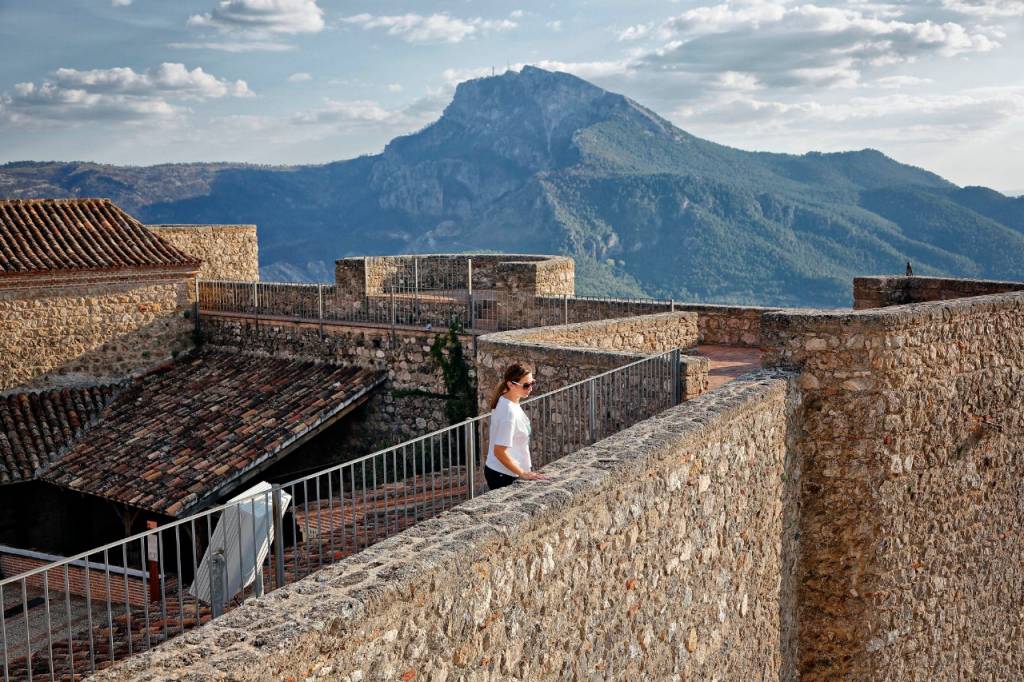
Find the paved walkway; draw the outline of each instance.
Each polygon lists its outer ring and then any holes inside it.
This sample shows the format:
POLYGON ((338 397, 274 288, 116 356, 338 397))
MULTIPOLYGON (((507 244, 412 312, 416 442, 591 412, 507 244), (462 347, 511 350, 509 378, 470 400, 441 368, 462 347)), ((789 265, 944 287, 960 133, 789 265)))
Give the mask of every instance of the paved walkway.
POLYGON ((709 390, 713 390, 744 374, 755 371, 761 368, 761 359, 765 352, 757 348, 716 345, 698 345, 695 350, 701 355, 707 356, 710 360, 709 375, 709 390))

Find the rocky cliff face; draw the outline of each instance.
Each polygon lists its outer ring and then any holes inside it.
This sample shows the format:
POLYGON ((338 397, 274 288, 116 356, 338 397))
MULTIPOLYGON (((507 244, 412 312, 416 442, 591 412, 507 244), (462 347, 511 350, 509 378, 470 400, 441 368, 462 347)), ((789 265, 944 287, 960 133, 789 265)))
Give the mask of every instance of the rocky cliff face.
POLYGON ((856 274, 898 272, 911 259, 917 273, 1014 279, 1024 266, 1024 199, 1012 199, 982 188, 959 188, 927 171, 898 163, 873 150, 835 154, 788 155, 744 152, 694 137, 631 100, 570 75, 525 66, 524 70, 462 83, 440 119, 420 132, 394 139, 381 154, 319 166, 277 168, 222 164, 186 164, 138 168, 75 164, 10 164, 0 167, 0 193, 7 196, 108 195, 147 222, 230 222, 259 224, 262 256, 269 276, 323 277, 333 258, 352 254, 481 249, 566 253, 577 258, 580 290, 584 293, 661 296, 767 304, 848 305, 851 278, 856 274))

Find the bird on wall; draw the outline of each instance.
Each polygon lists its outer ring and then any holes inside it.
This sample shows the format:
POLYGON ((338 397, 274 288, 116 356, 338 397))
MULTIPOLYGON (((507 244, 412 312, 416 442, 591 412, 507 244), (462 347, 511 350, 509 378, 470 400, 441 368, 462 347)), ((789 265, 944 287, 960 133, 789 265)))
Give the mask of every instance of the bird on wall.
POLYGON ((908 259, 906 266, 906 276, 913 276, 913 272, 911 263, 908 259))

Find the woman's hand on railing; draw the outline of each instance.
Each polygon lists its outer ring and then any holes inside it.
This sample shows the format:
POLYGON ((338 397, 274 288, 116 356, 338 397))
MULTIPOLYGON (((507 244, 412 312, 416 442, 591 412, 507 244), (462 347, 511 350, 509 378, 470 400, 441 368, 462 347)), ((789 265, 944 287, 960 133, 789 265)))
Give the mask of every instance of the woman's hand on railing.
POLYGON ((543 474, 535 471, 528 471, 530 472, 525 472, 519 477, 525 480, 548 480, 548 477, 543 474))

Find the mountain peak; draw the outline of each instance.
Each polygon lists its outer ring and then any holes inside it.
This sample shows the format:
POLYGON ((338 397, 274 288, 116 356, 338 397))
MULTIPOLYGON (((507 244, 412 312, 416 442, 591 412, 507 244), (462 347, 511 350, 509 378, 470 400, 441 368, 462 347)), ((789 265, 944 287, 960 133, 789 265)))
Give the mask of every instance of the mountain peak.
POLYGON ((509 160, 521 168, 533 172, 571 165, 581 157, 574 141, 578 132, 611 119, 627 117, 642 119, 645 125, 665 124, 652 113, 620 94, 612 93, 573 75, 526 65, 520 70, 464 81, 457 86, 454 96, 438 121, 420 133, 395 140, 387 147, 386 155, 406 157, 434 154, 442 148, 448 153, 485 153, 509 160))

